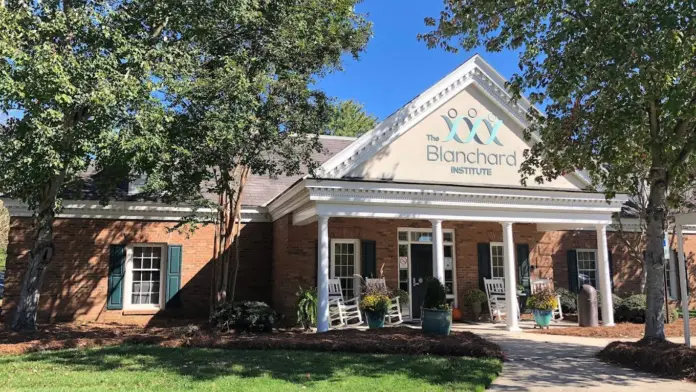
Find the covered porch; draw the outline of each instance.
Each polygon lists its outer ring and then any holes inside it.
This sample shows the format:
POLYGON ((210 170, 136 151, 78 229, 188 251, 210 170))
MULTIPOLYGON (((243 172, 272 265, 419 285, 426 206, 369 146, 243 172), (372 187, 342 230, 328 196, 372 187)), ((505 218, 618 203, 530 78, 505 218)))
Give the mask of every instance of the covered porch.
MULTIPOLYGON (((536 245, 535 234, 568 230, 593 230, 597 237, 596 273, 602 303, 611 304, 603 308, 604 326, 613 326, 610 270, 606 236, 607 226, 612 223, 612 214, 619 211, 626 198, 620 196, 608 202, 601 193, 522 188, 450 185, 375 181, 305 179, 270 204, 269 211, 274 218, 288 215, 290 224, 299 227, 316 224, 317 253, 316 264, 316 282, 319 300, 318 317, 318 332, 329 330, 329 279, 337 277, 335 249, 337 243, 356 241, 343 229, 347 222, 360 220, 362 225, 391 226, 372 235, 380 244, 375 248, 377 269, 392 287, 398 287, 410 293, 409 314, 417 319, 422 298, 412 289, 424 273, 436 277, 449 289, 449 298, 456 307, 464 290, 478 287, 481 252, 477 252, 477 245, 487 244, 493 249, 491 266, 505 281, 507 317, 505 327, 509 331, 520 331, 516 302, 517 285, 521 283, 517 271, 520 242, 536 245)), ((360 288, 353 286, 354 296, 360 288)), ((357 241, 353 252, 357 252, 357 241)))

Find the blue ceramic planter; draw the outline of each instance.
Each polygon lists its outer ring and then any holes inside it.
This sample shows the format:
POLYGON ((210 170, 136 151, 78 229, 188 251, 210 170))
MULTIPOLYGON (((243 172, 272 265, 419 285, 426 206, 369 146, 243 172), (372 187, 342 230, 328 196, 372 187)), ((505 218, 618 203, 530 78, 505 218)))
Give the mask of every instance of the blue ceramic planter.
POLYGON ((534 319, 537 325, 543 328, 549 326, 552 320, 552 316, 553 312, 552 311, 538 310, 533 310, 533 313, 534 319))
POLYGON ((449 335, 450 333, 452 321, 452 313, 451 309, 445 310, 429 309, 421 308, 421 315, 422 329, 424 333, 440 335, 449 335))
POLYGON ((366 317, 368 326, 371 329, 383 328, 384 326, 384 319, 385 315, 383 313, 371 312, 365 312, 366 317))

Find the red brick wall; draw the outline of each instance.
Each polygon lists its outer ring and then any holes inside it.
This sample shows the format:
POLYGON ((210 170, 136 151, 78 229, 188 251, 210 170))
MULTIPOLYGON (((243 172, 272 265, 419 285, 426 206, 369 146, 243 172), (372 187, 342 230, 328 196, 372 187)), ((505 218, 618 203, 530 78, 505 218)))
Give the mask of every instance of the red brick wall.
MULTIPOLYGON (((274 240, 276 245, 273 272, 273 303, 276 309, 291 318, 294 314, 295 293, 298 287, 316 286, 316 269, 317 223, 304 226, 293 226, 289 215, 274 222, 274 240)), ((597 249, 597 244, 595 231, 573 231, 537 232, 535 224, 515 224, 512 229, 515 243, 527 243, 530 248, 530 263, 534 268, 533 277, 553 279, 557 286, 568 288, 567 251, 573 249, 597 249)), ((429 221, 343 218, 330 218, 329 223, 329 238, 376 240, 378 271, 382 266, 388 287, 398 287, 398 228, 433 228, 429 221)), ((502 227, 499 223, 443 222, 443 229, 455 229, 457 296, 460 300, 466 291, 478 287, 478 273, 477 244, 484 242, 502 242, 502 227)), ((616 291, 621 294, 637 292, 640 284, 640 266, 630 260, 623 252, 622 243, 614 233, 608 232, 608 242, 614 263, 614 279, 616 291)), ((687 236, 685 251, 690 256, 689 273, 692 289, 696 289, 696 264, 693 260, 696 255, 696 236, 687 236)))
MULTIPOLYGON (((189 236, 166 230, 173 224, 165 222, 125 221, 74 219, 60 219, 55 222, 54 234, 55 256, 47 268, 41 293, 39 318, 40 322, 73 320, 96 321, 133 322, 146 323, 152 316, 130 316, 119 310, 105 310, 108 280, 109 248, 110 244, 147 243, 161 243, 183 245, 182 287, 181 291, 182 309, 166 310, 158 316, 192 318, 207 317, 210 292, 210 267, 214 230, 213 226, 205 226, 189 236)), ((271 235, 272 225, 265 223, 249 223, 242 230, 241 254, 243 261, 240 266, 236 298, 270 300, 270 277, 272 240, 271 235)), ((20 286, 32 236, 28 219, 13 218, 11 222, 6 277, 5 300, 3 306, 4 321, 9 321, 19 295, 20 286)))

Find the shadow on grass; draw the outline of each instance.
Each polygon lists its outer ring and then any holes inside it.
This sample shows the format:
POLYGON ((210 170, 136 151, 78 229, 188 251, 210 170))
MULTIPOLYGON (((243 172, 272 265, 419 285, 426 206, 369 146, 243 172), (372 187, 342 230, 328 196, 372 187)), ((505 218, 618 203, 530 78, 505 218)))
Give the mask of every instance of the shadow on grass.
POLYGON ((306 384, 321 381, 338 381, 346 377, 360 377, 375 378, 397 375, 435 385, 469 384, 488 386, 501 370, 501 364, 498 360, 451 357, 336 353, 278 350, 234 350, 175 348, 129 345, 98 349, 39 352, 21 356, 0 357, 0 369, 11 363, 25 362, 28 366, 59 365, 71 371, 88 372, 116 371, 121 372, 139 372, 158 371, 186 377, 193 381, 206 381, 227 376, 243 378, 268 377, 289 382, 306 384))

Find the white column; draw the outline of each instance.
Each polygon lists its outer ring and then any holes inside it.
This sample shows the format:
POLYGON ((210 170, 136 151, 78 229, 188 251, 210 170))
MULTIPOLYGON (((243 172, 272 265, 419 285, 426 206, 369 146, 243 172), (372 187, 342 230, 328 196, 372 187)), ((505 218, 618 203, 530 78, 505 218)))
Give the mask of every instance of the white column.
POLYGON ((330 325, 329 316, 329 295, 328 291, 329 269, 329 247, 328 224, 328 217, 318 216, 318 255, 317 282, 318 305, 317 312, 317 332, 324 332, 328 331, 330 325))
POLYGON ((690 340, 689 309, 689 300, 687 286, 687 281, 684 248, 684 239, 681 225, 677 225, 678 246, 679 270, 682 312, 683 315, 685 343, 687 347, 691 347, 690 340))
POLYGON ((512 226, 512 222, 502 222, 503 230, 504 256, 505 291, 506 305, 506 330, 515 332, 520 331, 518 319, 518 306, 515 262, 514 243, 512 226))
POLYGON ((612 284, 612 280, 608 256, 608 249, 606 235, 606 225, 596 225, 596 233, 598 244, 598 254, 597 267, 599 275, 599 285, 602 308, 602 314, 603 326, 608 327, 615 325, 613 311, 612 284))
POLYGON ((442 229, 442 220, 433 220, 432 223, 433 245, 433 274, 444 286, 445 282, 444 250, 444 245, 442 229))

